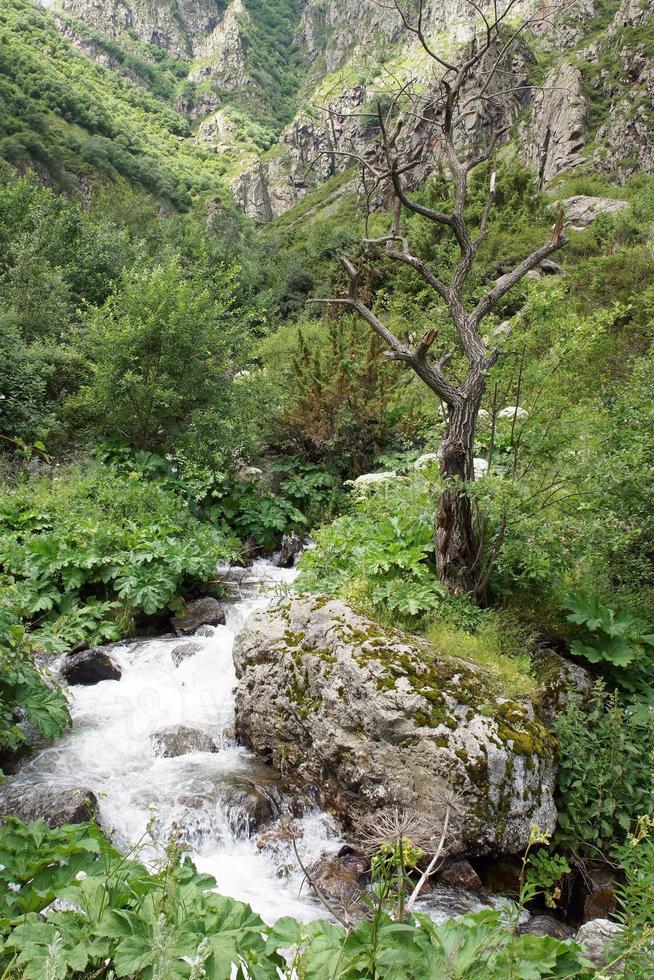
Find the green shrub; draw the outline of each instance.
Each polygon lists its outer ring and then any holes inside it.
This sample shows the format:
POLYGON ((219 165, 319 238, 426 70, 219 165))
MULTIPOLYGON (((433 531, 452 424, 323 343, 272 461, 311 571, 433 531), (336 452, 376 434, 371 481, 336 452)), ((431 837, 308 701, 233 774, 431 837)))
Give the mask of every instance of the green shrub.
POLYGON ((637 815, 654 816, 653 758, 654 754, 654 721, 648 714, 644 717, 623 705, 617 694, 610 694, 599 681, 587 703, 578 695, 572 695, 555 725, 561 752, 557 789, 558 827, 555 840, 580 858, 602 858, 608 860, 617 855, 637 815))
POLYGON ((337 519, 330 525, 319 529, 314 536, 315 547, 306 552, 300 562, 301 576, 297 587, 313 591, 338 595, 363 609, 394 621, 414 625, 426 614, 438 608, 446 591, 436 578, 433 566, 433 526, 434 488, 420 475, 409 478, 394 478, 385 483, 374 485, 354 497, 350 513, 337 519))
POLYGON ((0 505, 0 573, 16 616, 33 625, 29 641, 36 647, 52 652, 61 651, 81 640, 92 642, 118 638, 129 626, 133 615, 180 608, 182 593, 212 580, 217 561, 227 556, 238 544, 208 524, 200 523, 176 495, 156 484, 117 474, 99 465, 82 470, 73 468, 54 476, 32 481, 6 493, 0 505))

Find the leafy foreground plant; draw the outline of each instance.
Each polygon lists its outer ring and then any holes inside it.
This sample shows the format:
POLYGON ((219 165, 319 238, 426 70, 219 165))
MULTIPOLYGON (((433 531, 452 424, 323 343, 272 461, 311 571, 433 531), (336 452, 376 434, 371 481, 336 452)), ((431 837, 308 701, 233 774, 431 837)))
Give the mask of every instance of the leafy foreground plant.
POLYGON ((132 856, 123 857, 105 840, 96 825, 87 824, 51 830, 41 821, 26 826, 9 817, 0 831, 0 968, 4 980, 69 980, 103 976, 141 980, 170 980, 205 977, 214 980, 273 980, 299 978, 306 980, 380 980, 400 977, 410 980, 438 977, 444 980, 505 980, 509 978, 591 978, 595 972, 583 961, 576 947, 548 937, 520 936, 506 926, 499 911, 486 911, 437 925, 424 915, 409 915, 403 923, 382 909, 350 930, 321 920, 305 924, 286 917, 270 928, 245 904, 217 895, 215 879, 198 873, 174 842, 169 845, 158 870, 151 874, 132 856), (64 911, 50 905, 56 897, 72 904, 64 911))
POLYGON ((570 647, 572 653, 600 666, 608 680, 629 694, 647 698, 651 701, 654 697, 654 690, 651 682, 652 666, 654 662, 654 632, 640 619, 626 611, 617 611, 605 606, 595 596, 575 595, 567 601, 564 608, 569 611, 568 621, 578 626, 580 635, 571 642, 570 647))
POLYGON ((371 488, 353 501, 352 513, 339 518, 313 535, 315 546, 303 555, 299 588, 338 595, 368 610, 384 614, 397 623, 398 617, 408 625, 414 624, 419 617, 436 609, 443 600, 445 589, 436 579, 428 559, 433 555, 433 533, 432 522, 433 488, 424 477, 417 475, 411 478, 398 478, 371 488))
POLYGON ((52 739, 60 735, 70 723, 70 718, 67 701, 61 689, 50 684, 43 671, 37 667, 31 655, 27 631, 19 621, 12 606, 9 593, 0 596, 0 778, 3 767, 26 742, 26 736, 19 722, 23 720, 35 727, 43 738, 52 739))
POLYGON ((618 855, 636 816, 654 817, 654 720, 622 704, 618 694, 607 692, 602 682, 597 682, 587 703, 579 696, 571 696, 556 724, 561 753, 558 775, 558 825, 556 840, 578 857, 607 858, 618 855))
POLYGON ((121 638, 134 614, 179 609, 184 591, 207 583, 214 575, 217 562, 236 549, 236 542, 208 524, 200 523, 174 494, 153 483, 117 474, 99 465, 86 471, 70 470, 57 479, 44 478, 7 493, 0 507, 0 580, 17 618, 32 625, 31 647, 59 653, 82 639, 91 643, 121 638))

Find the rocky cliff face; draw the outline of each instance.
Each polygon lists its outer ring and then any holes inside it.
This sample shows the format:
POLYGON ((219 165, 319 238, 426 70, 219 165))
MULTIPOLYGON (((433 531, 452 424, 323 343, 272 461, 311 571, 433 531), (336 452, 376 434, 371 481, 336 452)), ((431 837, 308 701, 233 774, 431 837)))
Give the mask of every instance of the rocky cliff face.
POLYGON ((51 9, 55 12, 62 12, 78 19, 110 38, 119 39, 128 31, 133 32, 143 42, 157 46, 174 56, 182 59, 189 58, 218 24, 222 16, 225 4, 222 0, 185 0, 179 3, 154 0, 54 0, 51 9))
MULTIPOLYGON (((265 17, 279 17, 276 48, 264 17, 262 33, 251 33, 253 18, 264 9, 248 0, 55 0, 53 8, 75 17, 112 38, 137 37, 191 63, 187 82, 175 104, 197 126, 195 137, 228 159, 227 175, 240 206, 257 221, 269 221, 303 198, 312 188, 352 165, 347 153, 374 152, 375 120, 370 110, 388 91, 391 78, 412 76, 425 91, 431 83, 431 66, 414 35, 404 29, 395 7, 366 0, 288 0, 265 7, 265 17), (294 84, 285 76, 271 85, 252 64, 252 37, 261 48, 258 55, 287 58, 294 84), (281 84, 296 92, 293 119, 284 126, 291 113, 273 113, 280 126, 267 120, 264 134, 256 130, 269 102, 279 98, 281 84), (284 40, 288 36, 288 50, 279 44, 279 23, 284 40)), ((546 188, 560 173, 586 166, 625 179, 639 168, 654 169, 654 145, 651 138, 654 97, 654 74, 647 40, 652 14, 652 1, 622 0, 603 35, 589 44, 584 41, 607 13, 597 0, 583 0, 551 19, 561 0, 520 0, 518 12, 535 15, 533 38, 507 66, 515 92, 498 93, 493 110, 510 129, 520 115, 519 153, 546 188), (541 86, 530 88, 537 46, 552 63, 541 86)), ((426 34, 448 53, 471 34, 471 6, 463 0, 426 0, 423 21, 426 34)), ((434 166, 433 134, 418 123, 406 126, 407 151, 419 162, 414 175, 419 182, 434 166)), ((469 118, 463 139, 483 145, 490 120, 486 109, 469 118)), ((91 46, 63 19, 60 28, 90 55, 106 62, 110 55, 91 46)))

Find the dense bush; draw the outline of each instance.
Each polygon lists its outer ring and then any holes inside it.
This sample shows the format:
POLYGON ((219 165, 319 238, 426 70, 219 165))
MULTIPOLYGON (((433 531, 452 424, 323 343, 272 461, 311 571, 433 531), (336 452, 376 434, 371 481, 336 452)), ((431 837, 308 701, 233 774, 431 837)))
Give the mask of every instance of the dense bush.
POLYGON ((648 712, 644 718, 622 704, 618 695, 609 692, 598 682, 587 704, 580 696, 572 696, 555 725, 562 752, 558 775, 558 819, 557 840, 580 858, 607 859, 619 857, 620 849, 638 816, 654 817, 654 789, 652 763, 654 748, 654 725, 648 712))
POLYGON ((192 516, 179 498, 154 482, 148 482, 96 466, 62 471, 60 476, 43 477, 6 493, 0 505, 0 572, 14 615, 31 625, 29 643, 48 652, 62 651, 80 640, 91 642, 118 638, 129 630, 134 615, 180 608, 183 592, 206 584, 214 575, 216 563, 236 549, 237 542, 192 516))
POLYGON ((486 911, 437 925, 421 914, 399 923, 378 906, 372 917, 347 930, 325 921, 302 923, 286 917, 270 928, 248 906, 217 894, 215 880, 201 874, 171 844, 152 875, 132 856, 126 858, 114 851, 95 826, 85 824, 51 831, 42 822, 25 826, 10 817, 0 832, 0 880, 9 885, 0 896, 0 965, 7 979, 64 980, 111 967, 117 977, 150 978, 254 978, 274 980, 301 976, 309 980, 374 978, 389 980, 400 972, 406 980, 435 976, 448 980, 505 980, 508 975, 539 978, 591 978, 595 973, 582 960, 576 947, 548 937, 519 936, 504 924, 500 912, 486 911), (46 909, 55 897, 71 903, 67 910, 46 909))

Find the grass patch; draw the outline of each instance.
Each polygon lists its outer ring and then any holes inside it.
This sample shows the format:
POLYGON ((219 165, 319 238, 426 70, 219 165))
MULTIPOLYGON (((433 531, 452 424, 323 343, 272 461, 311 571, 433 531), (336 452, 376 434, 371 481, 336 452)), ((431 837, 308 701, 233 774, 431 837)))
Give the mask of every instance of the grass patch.
POLYGON ((503 622, 499 616, 489 614, 480 627, 472 632, 451 622, 440 620, 432 623, 426 631, 428 638, 440 652, 447 656, 456 657, 468 660, 486 670, 507 697, 517 698, 535 695, 539 684, 531 672, 531 638, 525 631, 511 624, 503 622))

